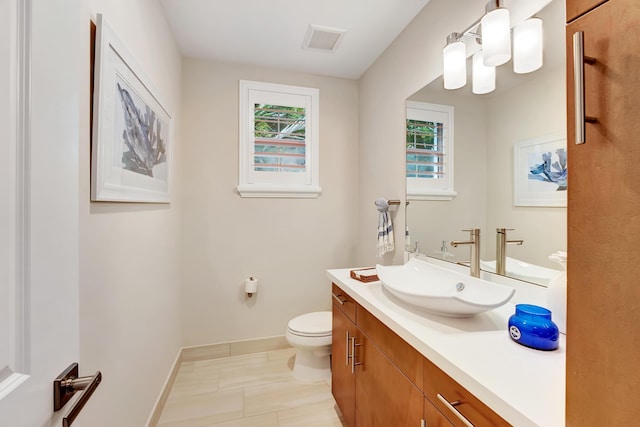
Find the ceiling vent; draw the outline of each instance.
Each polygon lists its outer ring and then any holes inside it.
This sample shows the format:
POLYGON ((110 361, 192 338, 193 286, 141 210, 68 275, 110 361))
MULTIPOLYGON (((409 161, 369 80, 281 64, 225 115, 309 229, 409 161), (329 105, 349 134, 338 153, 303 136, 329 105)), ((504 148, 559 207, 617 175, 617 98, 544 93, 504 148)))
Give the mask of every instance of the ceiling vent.
POLYGON ((321 50, 329 52, 335 51, 339 44, 346 30, 319 26, 315 25, 309 25, 302 47, 305 49, 310 49, 321 50))

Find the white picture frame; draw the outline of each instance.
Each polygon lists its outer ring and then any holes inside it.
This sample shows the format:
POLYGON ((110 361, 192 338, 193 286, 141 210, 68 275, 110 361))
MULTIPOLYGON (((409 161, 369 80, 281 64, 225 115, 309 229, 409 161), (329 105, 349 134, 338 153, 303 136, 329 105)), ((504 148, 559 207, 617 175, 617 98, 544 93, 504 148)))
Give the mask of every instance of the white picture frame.
POLYGON ((514 144, 514 206, 563 207, 567 207, 567 177, 566 136, 562 132, 520 141, 514 144))
POLYGON ((172 137, 172 117, 160 101, 157 92, 123 44, 106 23, 102 15, 98 13, 96 23, 93 105, 91 184, 91 201, 170 203, 170 184, 172 137))

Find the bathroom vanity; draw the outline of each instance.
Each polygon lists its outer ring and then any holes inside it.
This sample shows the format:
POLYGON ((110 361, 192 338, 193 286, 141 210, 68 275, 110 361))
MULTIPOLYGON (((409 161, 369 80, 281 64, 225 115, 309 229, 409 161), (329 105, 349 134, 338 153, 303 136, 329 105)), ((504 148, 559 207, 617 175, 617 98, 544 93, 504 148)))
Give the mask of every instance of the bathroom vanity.
POLYGON ((544 289, 521 283, 513 301, 497 309, 468 318, 450 318, 423 312, 396 299, 382 287, 380 282, 363 283, 350 278, 349 269, 327 270, 332 286, 333 310, 332 371, 332 392, 348 426, 374 427, 379 426, 432 426, 564 426, 565 359, 563 335, 558 351, 543 352, 521 346, 512 341, 507 332, 508 317, 513 313, 515 302, 533 302, 544 297, 544 289))

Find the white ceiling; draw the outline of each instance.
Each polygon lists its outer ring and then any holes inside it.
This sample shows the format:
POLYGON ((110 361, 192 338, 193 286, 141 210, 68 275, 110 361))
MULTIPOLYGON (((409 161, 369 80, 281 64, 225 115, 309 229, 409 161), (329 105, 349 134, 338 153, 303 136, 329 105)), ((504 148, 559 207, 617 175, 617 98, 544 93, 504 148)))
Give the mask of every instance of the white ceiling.
POLYGON ((196 0, 160 0, 180 50, 185 56, 199 58, 280 68, 316 74, 355 79, 359 78, 428 2, 428 0, 196 0), (347 30, 335 52, 301 49, 309 24, 347 30))

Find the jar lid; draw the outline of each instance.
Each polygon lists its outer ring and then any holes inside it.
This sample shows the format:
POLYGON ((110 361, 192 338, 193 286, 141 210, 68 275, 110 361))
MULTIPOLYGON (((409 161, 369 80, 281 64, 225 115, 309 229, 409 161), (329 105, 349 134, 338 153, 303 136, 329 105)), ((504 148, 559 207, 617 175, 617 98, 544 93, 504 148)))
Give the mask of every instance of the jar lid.
POLYGON ((536 305, 528 304, 516 304, 516 315, 526 318, 541 318, 551 320, 551 311, 545 308, 536 305))

